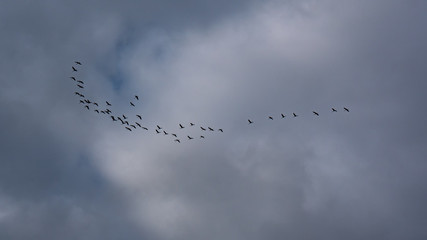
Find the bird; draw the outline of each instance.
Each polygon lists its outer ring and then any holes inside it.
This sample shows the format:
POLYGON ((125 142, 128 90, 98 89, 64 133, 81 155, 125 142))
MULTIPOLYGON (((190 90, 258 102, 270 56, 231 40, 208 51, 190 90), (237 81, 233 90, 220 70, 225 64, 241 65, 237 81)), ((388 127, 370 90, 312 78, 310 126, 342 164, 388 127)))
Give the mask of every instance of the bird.
POLYGON ((213 131, 215 130, 210 127, 207 128, 211 131, 213 131))
POLYGON ((126 123, 129 127, 129 122, 128 121, 124 121, 124 123, 126 123))
POLYGON ((281 112, 281 117, 284 118, 285 118, 285 115, 282 113, 281 112))
POLYGON ((139 97, 136 95, 135 94, 135 99, 138 100, 139 100, 139 97))
POLYGON ((95 102, 92 103, 97 106, 99 105, 95 102))
POLYGON ((97 110, 93 110, 98 113, 99 113, 99 110, 95 109, 97 110))
POLYGON ((253 122, 253 120, 252 122, 249 118, 248 120, 249 124, 252 124, 253 122))
POLYGON ((314 113, 316 116, 320 116, 319 115, 317 112, 313 111, 313 115, 314 113))
POLYGON ((344 106, 344 110, 348 112, 349 112, 349 109, 345 107, 344 106))
POLYGON ((123 120, 119 117, 116 118, 123 122, 123 120))
POLYGON ((194 139, 192 137, 188 136, 187 136, 189 140, 194 139))
POLYGON ((85 96, 82 94, 79 95, 79 96, 84 98, 85 96))
POLYGON ((158 124, 157 127, 158 129, 162 129, 158 124))
POLYGON ((76 82, 83 84, 84 84, 84 82, 80 80, 79 80, 76 82))
POLYGON ((130 101, 130 105, 134 107, 136 106, 131 102, 130 101))
POLYGON ((127 130, 131 131, 133 130, 128 127, 125 127, 127 130))
POLYGON ((183 129, 185 127, 181 124, 179 124, 180 128, 183 129))
POLYGON ((202 135, 199 137, 204 139, 205 137, 202 135))
POLYGON ((125 124, 122 119, 118 119, 121 121, 122 125, 125 124))
POLYGON ((142 120, 142 117, 141 116, 137 114, 136 116, 141 120, 142 120))
POLYGON ((75 82, 76 80, 77 79, 73 76, 69 77, 74 80, 75 82))
POLYGON ((112 111, 107 108, 106 110, 105 110, 108 114, 112 112, 112 111))
POLYGON ((268 118, 272 120, 273 120, 273 117, 269 116, 268 118))
POLYGON ((112 106, 111 105, 107 100, 106 103, 108 106, 112 106))
POLYGON ((155 130, 158 135, 160 132, 160 130, 159 132, 156 128, 155 130))
POLYGON ((180 143, 180 140, 179 139, 175 139, 174 141, 180 143))
POLYGON ((190 126, 194 126, 195 124, 190 122, 190 126))
POLYGON ((78 84, 77 85, 78 87, 83 89, 84 87, 78 84))
POLYGON ((111 116, 111 117, 113 121, 117 121, 114 116, 111 116))
POLYGON ((91 101, 87 99, 84 99, 85 102, 89 104, 91 103, 91 101))
POLYGON ((177 135, 173 133, 171 135, 175 137, 177 137, 177 135))
POLYGON ((76 64, 81 65, 82 65, 81 62, 77 61, 75 61, 76 64))
POLYGON ((84 104, 85 102, 83 100, 79 100, 81 101, 79 102, 84 104))
POLYGON ((204 131, 206 131, 206 129, 202 127, 199 127, 204 131))
POLYGON ((142 126, 137 122, 135 122, 136 125, 140 127, 142 126))
POLYGON ((149 129, 145 127, 141 127, 143 128, 142 129, 147 130, 149 129))
POLYGON ((74 91, 75 95, 79 95, 80 97, 80 93, 79 92, 75 92, 74 91))
POLYGON ((295 117, 299 116, 297 114, 293 113, 293 116, 295 117))
POLYGON ((127 118, 124 114, 122 115, 124 119, 128 119, 127 118))
POLYGON ((86 107, 89 111, 89 106, 87 105, 85 105, 85 109, 86 107))
POLYGON ((221 129, 218 129, 218 131, 223 132, 223 129, 219 128, 221 129))
POLYGON ((334 112, 338 112, 337 111, 335 108, 332 108, 333 113, 334 112))
POLYGON ((72 66, 72 70, 76 72, 77 72, 77 69, 76 68, 72 66))
POLYGON ((106 112, 102 110, 101 109, 101 113, 106 114, 106 112))
POLYGON ((165 131, 163 131, 164 135, 168 135, 169 134, 165 131))
POLYGON ((134 125, 129 125, 132 127, 135 129, 136 129, 136 126, 134 125))

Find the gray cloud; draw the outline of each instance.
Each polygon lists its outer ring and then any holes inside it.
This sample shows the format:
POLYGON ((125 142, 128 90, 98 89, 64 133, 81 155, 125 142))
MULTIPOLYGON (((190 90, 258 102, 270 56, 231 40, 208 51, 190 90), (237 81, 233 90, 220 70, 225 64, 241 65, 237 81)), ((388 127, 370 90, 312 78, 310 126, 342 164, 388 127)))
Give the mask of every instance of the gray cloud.
POLYGON ((424 229, 427 219, 423 204, 426 200, 425 175, 426 115, 423 111, 426 71, 423 62, 427 34, 424 30, 426 4, 421 1, 292 1, 150 2, 125 1, 120 3, 91 1, 21 3, 7 2, 0 12, 0 29, 6 37, 0 39, 2 83, 0 102, 0 238, 11 239, 41 238, 46 239, 202 239, 326 239, 335 238, 358 239, 424 239, 427 233, 424 229), (85 81, 85 94, 100 103, 108 100, 113 103, 112 110, 131 116, 141 112, 145 126, 152 128, 158 123, 171 133, 177 133, 182 143, 175 143, 172 138, 142 131, 129 133, 120 126, 81 107, 73 94, 75 85, 69 78, 74 59, 84 62, 76 76, 85 81), (225 129, 224 133, 200 132, 199 125, 225 129), (128 105, 134 94, 140 94, 141 100, 133 110, 128 105), (207 139, 184 140, 188 134, 198 139, 202 133, 207 139), (351 109, 348 114, 342 110, 345 105, 351 109), (338 113, 332 113, 330 107, 338 108, 338 113), (319 117, 312 115, 313 109, 320 113, 319 117), (293 112, 300 114, 298 118, 290 117, 293 112), (188 126, 189 122, 197 123, 196 128, 188 126), (248 117, 255 122, 247 125, 248 117), (178 123, 187 127, 179 130, 178 123), (280 119, 280 112, 288 116, 280 119))

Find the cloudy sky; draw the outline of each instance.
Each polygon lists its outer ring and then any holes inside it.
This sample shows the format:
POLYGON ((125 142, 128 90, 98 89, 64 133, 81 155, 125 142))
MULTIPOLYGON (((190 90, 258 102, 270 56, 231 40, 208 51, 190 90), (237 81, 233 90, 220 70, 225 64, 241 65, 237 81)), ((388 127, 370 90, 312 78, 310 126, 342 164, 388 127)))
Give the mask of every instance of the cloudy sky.
POLYGON ((0 9, 0 110, 0 239, 128 239, 169 240, 348 239, 427 239, 427 207, 427 115, 426 110, 427 2, 420 0, 325 0, 145 1, 52 1, 14 1, 4 0, 0 9), (76 89, 105 109, 105 100, 111 102, 112 115, 126 114, 132 122, 140 113, 149 132, 138 128, 130 132, 106 116, 84 108, 75 94, 76 89), (84 81, 84 89, 80 90, 70 76, 84 81), (83 63, 74 74, 71 68, 77 59, 83 63), (158 124, 170 135, 154 133, 158 124), (182 143, 176 143, 170 133, 177 134, 182 143), (215 128, 215 132, 201 130, 199 126, 215 128), (255 121, 250 126, 247 119, 255 121))

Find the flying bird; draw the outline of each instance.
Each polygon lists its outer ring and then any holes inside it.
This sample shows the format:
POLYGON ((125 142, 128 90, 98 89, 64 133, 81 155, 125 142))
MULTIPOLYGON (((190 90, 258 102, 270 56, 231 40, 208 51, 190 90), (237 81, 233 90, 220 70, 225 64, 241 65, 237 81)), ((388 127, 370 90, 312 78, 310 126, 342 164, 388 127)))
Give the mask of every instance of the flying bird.
POLYGON ((79 80, 76 82, 83 84, 84 84, 84 82, 80 80, 79 80))
POLYGON ((338 112, 337 111, 335 108, 332 108, 333 113, 334 112, 338 112))
POLYGON ((218 131, 223 132, 223 129, 219 128, 221 129, 218 129, 218 131))
POLYGON ((93 110, 98 113, 99 113, 99 110, 95 109, 97 110, 93 110))
POLYGON ((131 102, 130 101, 130 105, 134 107, 136 106, 131 102))
POLYGON ((76 68, 72 66, 72 70, 76 72, 77 72, 77 69, 76 68))
POLYGON ((349 112, 349 109, 345 107, 344 106, 344 110, 348 112, 349 112))
POLYGON ((141 127, 145 130, 147 130, 149 129, 145 127, 141 127))
POLYGON ((99 105, 95 102, 92 103, 97 106, 99 105))
POLYGON ((284 118, 285 118, 285 115, 282 113, 281 112, 281 117, 284 118))
POLYGON ((207 128, 211 131, 213 131, 215 130, 209 127, 207 128))
POLYGON ((127 130, 131 131, 133 130, 128 127, 125 127, 127 130))
POLYGON ((75 82, 76 80, 77 79, 73 76, 69 77, 74 80, 75 82))
POLYGON ((77 85, 78 87, 83 89, 84 87, 78 84, 77 85))
POLYGON ((195 124, 190 122, 190 126, 194 126, 195 124))
POLYGON ((85 109, 86 107, 89 111, 89 106, 87 105, 85 105, 85 109))
POLYGON ((194 139, 192 137, 188 136, 187 136, 189 140, 194 139))
POLYGON ((158 135, 160 132, 160 130, 159 132, 156 128, 155 130, 158 135))
POLYGON ((205 137, 202 135, 199 137, 204 139, 205 137))
POLYGON ((179 124, 180 128, 183 129, 185 127, 181 125, 183 124, 179 124))
POLYGON ((114 116, 111 116, 111 117, 113 121, 117 121, 114 116))
POLYGON ((84 104, 85 102, 83 100, 79 100, 81 101, 79 102, 84 104))
POLYGON ((249 118, 248 120, 249 124, 252 124, 253 122, 253 120, 252 122, 249 118))
POLYGON ((158 124, 157 127, 158 129, 162 129, 158 124))
POLYGON ((135 94, 135 99, 138 100, 139 100, 139 97, 136 95, 135 94))
POLYGON ((206 131, 206 129, 202 127, 199 127, 204 131, 206 131))
POLYGON ((142 117, 141 116, 137 114, 136 116, 141 120, 142 120, 142 117))
POLYGON ((269 116, 268 118, 272 120, 273 120, 273 117, 269 116))
POLYGON ((77 61, 75 61, 76 64, 81 65, 82 65, 81 62, 77 61))
POLYGON ((299 116, 297 114, 293 113, 293 116, 295 117, 299 116))
POLYGON ((102 110, 101 109, 101 113, 106 114, 106 112, 102 110))
POLYGON ((169 134, 165 131, 163 131, 164 135, 168 135, 169 134))
POLYGON ((134 125, 129 125, 132 127, 135 129, 136 129, 136 126, 134 125))
POLYGON ((122 115, 124 119, 128 119, 127 118, 124 114, 122 115))
POLYGON ((112 106, 111 105, 107 100, 106 103, 108 106, 112 106))
POLYGON ((175 139, 174 141, 180 143, 180 140, 179 139, 175 139))
POLYGON ((319 115, 317 112, 313 111, 313 115, 314 113, 316 116, 320 116, 319 115))
POLYGON ((172 135, 171 133, 172 136, 177 137, 177 135, 173 133, 172 135))
POLYGON ((137 122, 135 122, 136 125, 140 127, 142 126, 137 122))

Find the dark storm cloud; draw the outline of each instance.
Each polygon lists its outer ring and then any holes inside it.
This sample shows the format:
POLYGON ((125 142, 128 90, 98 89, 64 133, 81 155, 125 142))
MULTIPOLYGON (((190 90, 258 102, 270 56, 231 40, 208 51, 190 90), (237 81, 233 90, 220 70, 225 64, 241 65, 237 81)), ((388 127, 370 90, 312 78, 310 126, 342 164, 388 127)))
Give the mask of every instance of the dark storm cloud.
POLYGON ((427 4, 421 1, 331 1, 278 2, 234 1, 209 2, 191 1, 122 2, 78 1, 63 3, 48 1, 29 3, 7 2, 0 10, 0 28, 4 37, 0 39, 2 81, 0 123, 0 238, 11 239, 41 238, 46 239, 279 239, 328 239, 335 238, 358 239, 425 239, 427 215, 423 205, 427 198, 425 170, 427 130, 424 123, 427 117, 423 110, 426 69, 423 60, 427 51, 425 25, 427 4), (187 125, 192 120, 201 126, 224 127, 225 133, 206 134, 205 141, 183 141, 180 145, 159 135, 126 132, 120 127, 91 114, 76 103, 69 77, 73 60, 81 60, 84 64, 78 74, 87 84, 87 92, 99 101, 111 99, 117 109, 129 114, 128 97, 141 92, 142 103, 134 111, 142 111, 149 125, 159 124, 179 134, 201 134, 187 125), (179 122, 187 124, 185 131, 178 128, 179 122), (253 125, 246 124, 248 117, 255 121, 253 125), (330 107, 336 107, 339 113, 331 113, 330 107), (350 108, 350 113, 343 112, 344 105, 350 108), (319 117, 312 115, 313 109, 320 113, 319 117), (301 115, 294 119, 291 112, 301 115), (282 112, 288 116, 280 120, 282 112))

